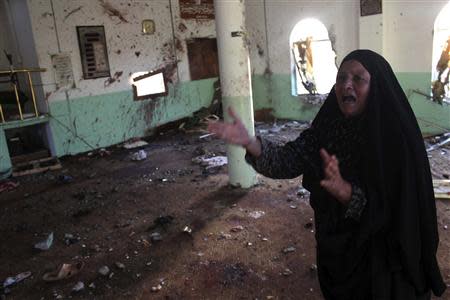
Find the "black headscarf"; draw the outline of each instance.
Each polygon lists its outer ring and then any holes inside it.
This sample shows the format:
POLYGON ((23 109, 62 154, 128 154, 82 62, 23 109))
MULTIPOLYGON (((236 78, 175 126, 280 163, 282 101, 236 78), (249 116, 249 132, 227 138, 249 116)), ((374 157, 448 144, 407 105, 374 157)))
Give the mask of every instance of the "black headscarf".
MULTIPOLYGON (((368 243, 372 249, 371 256, 376 248, 384 259, 392 260, 400 265, 408 281, 412 283, 417 291, 425 291, 431 289, 435 295, 441 295, 446 287, 442 279, 436 259, 436 253, 439 241, 437 225, 435 200, 433 191, 431 174, 423 140, 417 121, 409 103, 388 62, 381 55, 369 50, 356 50, 347 55, 343 61, 355 60, 362 64, 371 75, 368 102, 364 113, 359 118, 364 120, 365 146, 359 150, 362 152, 362 181, 368 202, 360 221, 358 239, 360 244, 368 243)), ((327 120, 343 118, 338 106, 336 96, 333 89, 313 122, 312 127, 318 132, 329 130, 327 120)), ((378 270, 377 264, 372 262, 371 273, 376 277, 378 270)))

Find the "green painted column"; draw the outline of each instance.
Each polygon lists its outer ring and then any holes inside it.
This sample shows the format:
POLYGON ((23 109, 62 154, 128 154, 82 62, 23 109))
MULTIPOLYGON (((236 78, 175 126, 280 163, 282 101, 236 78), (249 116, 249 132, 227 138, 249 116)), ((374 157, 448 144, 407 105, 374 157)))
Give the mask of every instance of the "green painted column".
MULTIPOLYGON (((245 10, 244 1, 232 0, 232 1, 214 0, 220 74, 220 78, 225 121, 229 122, 230 118, 227 112, 229 106, 231 106, 244 123, 250 135, 254 136, 253 100, 252 100, 249 52, 246 39, 245 18, 245 10)), ((252 167, 245 162, 245 150, 241 147, 228 144, 227 148, 229 179, 231 185, 247 188, 253 186, 256 182, 256 174, 252 167)))

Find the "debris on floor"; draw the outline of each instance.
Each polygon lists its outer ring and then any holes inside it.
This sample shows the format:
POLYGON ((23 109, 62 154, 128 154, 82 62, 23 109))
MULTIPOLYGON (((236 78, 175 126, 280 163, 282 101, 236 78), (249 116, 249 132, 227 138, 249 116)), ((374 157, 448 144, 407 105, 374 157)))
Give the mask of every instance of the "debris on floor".
POLYGON ((125 265, 123 263, 117 262, 116 261, 115 265, 118 269, 122 270, 125 269, 125 265))
POLYGON ((26 162, 17 164, 13 166, 13 174, 12 172, 13 177, 18 177, 22 176, 35 174, 55 170, 61 169, 62 167, 57 157, 50 157, 26 162))
POLYGON ((76 293, 80 292, 85 289, 85 285, 82 281, 78 281, 80 282, 77 282, 75 286, 72 288, 72 292, 76 293))
POLYGON ((77 274, 82 270, 84 266, 84 265, 83 261, 75 264, 67 264, 65 263, 60 266, 56 270, 49 272, 45 273, 42 277, 44 281, 57 281, 73 277, 77 274))
POLYGON ((0 193, 1 193, 5 191, 11 191, 15 189, 19 186, 19 183, 17 182, 10 181, 6 181, 4 182, 0 182, 0 193))
POLYGON ((433 181, 433 185, 435 197, 437 199, 450 199, 450 180, 448 179, 440 180, 434 179, 433 181))
POLYGON ((80 241, 82 239, 79 237, 75 237, 73 234, 67 233, 64 236, 64 241, 66 245, 69 245, 74 244, 80 241))
POLYGON ((8 277, 4 280, 3 285, 3 289, 9 288, 18 283, 24 280, 32 275, 33 274, 29 271, 25 272, 23 272, 17 275, 12 277, 8 277))
POLYGON ((122 146, 123 148, 128 149, 132 149, 145 146, 149 144, 145 141, 141 140, 134 140, 136 141, 128 142, 124 143, 122 146))
POLYGON ((163 228, 161 229, 167 230, 167 226, 173 222, 174 218, 173 216, 169 215, 163 215, 165 216, 160 216, 154 219, 152 224, 148 229, 148 231, 154 230, 158 228, 163 228))
POLYGON ((434 143, 428 147, 427 147, 426 151, 429 152, 436 149, 441 147, 449 143, 450 143, 450 131, 449 133, 445 133, 441 135, 433 137, 430 142, 434 143))
POLYGON ((74 178, 72 176, 68 175, 60 175, 58 178, 58 179, 61 183, 65 183, 65 184, 73 182, 74 178))
MULTIPOLYGON (((17 286, 11 286, 12 299, 65 299, 69 298, 98 299, 281 299, 298 299, 300 294, 309 300, 321 300, 315 256, 314 214, 309 204, 309 192, 301 188, 302 177, 285 180, 274 180, 258 175, 258 184, 250 189, 230 187, 226 166, 214 167, 205 172, 207 166, 192 162, 192 158, 201 156, 208 158, 225 155, 225 143, 215 138, 198 138, 204 131, 182 132, 178 129, 150 138, 152 142, 140 148, 125 149, 121 144, 90 155, 82 154, 61 158, 64 170, 33 174, 14 179, 19 185, 13 191, 0 194, 0 236, 9 243, 0 243, 0 284, 9 276, 28 270, 34 274, 17 286), (48 252, 33 251, 33 244, 48 237, 50 232, 54 233, 53 244, 48 252), (144 149, 149 157, 141 162, 131 161, 130 154, 144 149), (61 173, 75 179, 69 184, 60 184, 61 173), (105 276, 98 273, 101 266, 108 266, 109 272, 105 276), (108 151, 110 155, 99 155, 108 151)), ((450 202, 437 199, 436 204, 439 221, 440 241, 438 259, 443 263, 443 274, 449 275, 449 225, 450 202)), ((279 121, 266 124, 257 124, 257 128, 267 130, 264 136, 279 143, 294 139, 308 123, 279 121), (278 133, 269 132, 274 125, 278 133)), ((430 152, 433 178, 443 180, 450 174, 450 145, 446 144, 430 152)), ((0 300, 6 291, 0 289, 0 300)))
POLYGON ((112 151, 108 150, 107 150, 104 148, 100 148, 100 149, 92 151, 87 153, 87 157, 83 156, 80 157, 81 162, 82 161, 86 159, 98 157, 105 157, 111 155, 112 151))
POLYGON ((34 248, 42 251, 46 251, 50 249, 53 243, 54 236, 53 232, 51 232, 46 239, 34 245, 34 248))
POLYGON ((288 268, 287 268, 283 271, 282 275, 285 276, 289 276, 293 274, 293 272, 288 268))
POLYGON ((130 158, 132 159, 130 160, 137 161, 141 161, 146 159, 147 157, 147 153, 146 151, 142 149, 137 152, 131 154, 130 158))
POLYGON ((230 232, 236 233, 241 231, 245 229, 244 228, 242 225, 238 225, 233 227, 230 229, 230 232))
POLYGON ((107 276, 110 274, 110 270, 108 266, 103 266, 99 268, 98 273, 101 275, 106 277, 107 276))
POLYGON ((207 169, 215 168, 223 166, 227 164, 227 157, 223 156, 217 156, 211 157, 200 156, 193 158, 192 161, 199 164, 207 169))
POLYGON ((183 228, 183 232, 188 234, 192 234, 192 228, 188 226, 186 226, 183 228))
POLYGON ((251 218, 258 219, 265 215, 265 212, 263 211, 251 211, 253 212, 249 212, 249 215, 251 218))
POLYGON ((282 252, 286 254, 292 252, 293 252, 297 249, 296 248, 292 246, 288 246, 290 247, 284 248, 282 252))

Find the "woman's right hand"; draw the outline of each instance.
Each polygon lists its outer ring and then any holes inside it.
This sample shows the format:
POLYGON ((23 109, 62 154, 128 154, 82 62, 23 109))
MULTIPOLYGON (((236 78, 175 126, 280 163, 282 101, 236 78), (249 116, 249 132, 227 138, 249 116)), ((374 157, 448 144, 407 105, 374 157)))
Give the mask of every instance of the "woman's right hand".
POLYGON ((215 134, 219 138, 225 141, 225 142, 245 147, 251 143, 251 139, 242 121, 238 117, 234 111, 230 108, 228 108, 228 112, 231 117, 233 121, 231 123, 223 122, 217 121, 219 122, 210 122, 208 125, 208 131, 215 134))
POLYGON ((259 141, 248 134, 248 132, 243 123, 236 114, 230 106, 228 112, 232 119, 232 123, 222 122, 210 122, 208 125, 208 131, 215 134, 219 138, 230 144, 238 145, 243 147, 253 155, 257 157, 261 154, 261 145, 259 141))

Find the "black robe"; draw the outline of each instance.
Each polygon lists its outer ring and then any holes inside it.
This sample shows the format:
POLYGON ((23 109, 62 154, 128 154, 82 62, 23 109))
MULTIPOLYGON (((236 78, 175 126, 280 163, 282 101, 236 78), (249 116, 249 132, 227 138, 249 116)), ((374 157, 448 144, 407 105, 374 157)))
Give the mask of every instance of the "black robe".
POLYGON ((253 165, 257 171, 267 176, 277 178, 291 178, 304 173, 303 186, 311 192, 310 202, 315 214, 317 249, 317 262, 322 293, 326 299, 358 300, 373 299, 428 299, 430 290, 439 297, 446 287, 442 279, 436 259, 436 252, 439 241, 437 228, 436 211, 430 168, 421 133, 412 109, 390 66, 384 58, 370 50, 355 50, 343 60, 358 60, 371 75, 367 107, 362 115, 355 118, 345 119, 339 109, 333 88, 309 129, 302 133, 298 139, 279 148, 263 140, 263 155, 257 159, 247 155, 247 161, 253 165), (319 185, 323 178, 322 163, 319 153, 319 148, 324 148, 339 159, 339 166, 343 177, 363 190, 367 201, 359 219, 345 218, 346 208, 319 185))

